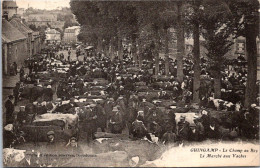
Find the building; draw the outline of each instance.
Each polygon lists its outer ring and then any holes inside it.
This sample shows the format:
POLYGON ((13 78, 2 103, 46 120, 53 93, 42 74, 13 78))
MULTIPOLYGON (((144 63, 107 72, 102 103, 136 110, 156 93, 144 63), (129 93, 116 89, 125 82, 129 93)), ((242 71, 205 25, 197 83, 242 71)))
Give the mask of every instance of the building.
POLYGON ((74 43, 78 42, 78 38, 77 37, 80 31, 80 26, 74 26, 72 27, 66 28, 64 32, 63 42, 66 43, 74 43))
POLYGON ((2 19, 2 66, 3 74, 8 75, 10 71, 10 65, 14 62, 18 63, 18 67, 21 67, 24 61, 24 60, 28 58, 27 49, 27 37, 16 28, 10 23, 5 19, 2 19))
POLYGON ((57 16, 52 14, 30 14, 29 16, 25 17, 24 17, 26 21, 29 25, 35 25, 36 27, 43 26, 47 26, 51 24, 52 22, 56 22, 57 20, 57 16))
POLYGON ((32 42, 33 36, 33 32, 28 26, 23 23, 22 19, 17 17, 13 16, 13 18, 12 18, 8 21, 22 33, 27 37, 27 51, 28 57, 30 57, 34 54, 32 53, 33 47, 32 42))
POLYGON ((15 1, 11 0, 6 1, 4 0, 2 3, 2 16, 6 18, 4 19, 8 20, 9 17, 10 19, 13 15, 17 14, 18 7, 15 1))
POLYGON ((46 36, 46 38, 45 42, 48 43, 60 43, 61 41, 61 33, 58 31, 57 30, 48 28, 45 32, 46 36))
POLYGON ((41 38, 39 32, 33 32, 32 37, 32 55, 37 55, 35 54, 40 53, 42 48, 41 49, 42 45, 41 42, 41 38))

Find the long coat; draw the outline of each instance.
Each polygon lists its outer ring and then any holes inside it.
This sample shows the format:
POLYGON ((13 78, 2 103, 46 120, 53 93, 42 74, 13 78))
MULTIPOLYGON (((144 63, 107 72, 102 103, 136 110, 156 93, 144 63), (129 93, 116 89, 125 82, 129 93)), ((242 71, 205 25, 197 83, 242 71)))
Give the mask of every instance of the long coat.
POLYGON ((13 119, 14 105, 11 101, 11 100, 8 99, 5 104, 6 112, 6 122, 7 124, 12 123, 13 119))

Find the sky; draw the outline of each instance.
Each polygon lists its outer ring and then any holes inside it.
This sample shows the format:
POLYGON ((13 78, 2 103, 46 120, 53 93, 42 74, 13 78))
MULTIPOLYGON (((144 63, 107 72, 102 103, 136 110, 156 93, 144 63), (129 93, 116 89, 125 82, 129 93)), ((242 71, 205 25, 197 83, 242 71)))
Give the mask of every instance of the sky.
POLYGON ((28 4, 30 8, 31 7, 39 9, 45 9, 49 10, 56 9, 58 7, 70 7, 69 2, 71 1, 69 0, 16 0, 17 6, 20 8, 28 8, 28 4))

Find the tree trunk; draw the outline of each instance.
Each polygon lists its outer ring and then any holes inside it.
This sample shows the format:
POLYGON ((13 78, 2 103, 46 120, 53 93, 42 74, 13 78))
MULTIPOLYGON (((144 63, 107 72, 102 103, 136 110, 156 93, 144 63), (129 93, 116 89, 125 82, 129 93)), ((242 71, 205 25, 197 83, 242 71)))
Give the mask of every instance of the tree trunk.
POLYGON ((159 34, 158 30, 155 30, 155 36, 153 37, 155 37, 154 41, 155 45, 154 51, 155 65, 155 75, 158 75, 159 73, 159 36, 158 32, 159 34))
POLYGON ((257 54, 256 35, 256 29, 254 24, 249 24, 244 28, 247 30, 246 35, 246 48, 248 65, 247 70, 247 81, 246 85, 245 102, 245 107, 247 107, 247 108, 251 106, 251 104, 256 103, 257 92, 258 93, 259 93, 259 89, 258 91, 256 83, 257 81, 257 54))
POLYGON ((114 60, 115 55, 114 57, 114 50, 113 41, 111 38, 109 46, 109 51, 110 59, 113 60, 114 60))
POLYGON ((133 60, 135 63, 136 64, 138 60, 137 59, 137 51, 136 42, 136 38, 133 37, 132 40, 132 46, 131 51, 133 58, 133 60))
POLYGON ((220 72, 215 71, 214 74, 215 78, 214 76, 214 98, 216 99, 220 99, 221 97, 221 76, 220 72))
POLYGON ((119 60, 123 60, 123 51, 122 40, 119 36, 118 39, 118 58, 119 60))
POLYGON ((178 12, 177 21, 177 59, 177 80, 180 82, 184 81, 183 80, 183 60, 185 45, 184 34, 184 30, 182 18, 182 2, 179 2, 177 5, 177 14, 178 12))
POLYGON ((169 43, 169 37, 168 28, 166 28, 164 29, 165 33, 165 75, 168 76, 169 76, 169 45, 168 47, 169 43))
POLYGON ((97 52, 101 53, 102 51, 102 38, 100 37, 98 37, 97 46, 97 52))
MULTIPOLYGON (((194 26, 193 33, 194 44, 193 49, 193 60, 194 64, 193 68, 194 72, 193 83, 193 103, 200 103, 199 93, 200 83, 200 76, 201 72, 200 63, 200 49, 199 32, 199 23, 197 22, 192 26, 194 26)), ((198 9, 198 6, 195 6, 195 9, 198 9)))

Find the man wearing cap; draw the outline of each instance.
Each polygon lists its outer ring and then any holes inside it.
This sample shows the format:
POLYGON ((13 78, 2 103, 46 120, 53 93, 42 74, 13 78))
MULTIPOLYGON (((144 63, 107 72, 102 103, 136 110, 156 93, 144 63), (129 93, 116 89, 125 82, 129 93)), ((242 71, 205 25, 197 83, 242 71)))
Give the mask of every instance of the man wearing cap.
POLYGON ((14 99, 13 95, 9 95, 11 96, 8 96, 8 100, 5 102, 6 114, 6 124, 9 124, 13 122, 13 116, 14 108, 13 99, 14 99))
POLYGON ((178 135, 181 141, 182 140, 187 140, 189 139, 190 131, 191 131, 190 128, 190 123, 185 120, 186 117, 182 115, 180 118, 180 120, 177 125, 178 125, 177 131, 178 129, 178 135))
POLYGON ((47 140, 47 146, 52 145, 54 145, 56 140, 55 138, 55 134, 54 131, 51 131, 47 132, 47 138, 48 142, 47 140))

